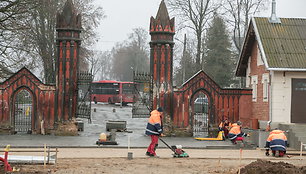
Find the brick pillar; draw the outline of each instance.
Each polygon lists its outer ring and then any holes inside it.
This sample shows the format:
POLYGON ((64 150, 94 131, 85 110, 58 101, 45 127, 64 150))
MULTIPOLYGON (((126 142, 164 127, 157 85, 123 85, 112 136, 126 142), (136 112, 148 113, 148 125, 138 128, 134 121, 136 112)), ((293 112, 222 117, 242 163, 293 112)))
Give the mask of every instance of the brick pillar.
POLYGON ((165 3, 162 1, 159 8, 156 18, 151 17, 150 24, 150 30, 151 40, 150 45, 151 49, 150 64, 150 71, 153 76, 153 109, 156 109, 158 107, 163 107, 168 115, 172 116, 172 106, 173 84, 173 48, 174 44, 173 39, 175 33, 174 22, 174 18, 170 19, 165 3))
POLYGON ((56 64, 56 70, 57 74, 56 79, 56 103, 55 110, 56 120, 66 121, 75 118, 76 114, 77 98, 74 96, 77 96, 77 77, 79 57, 79 52, 81 41, 80 37, 81 29, 81 16, 76 11, 73 5, 72 0, 67 0, 67 1, 62 12, 57 15, 57 24, 56 28, 57 34, 57 42, 58 56, 56 64))

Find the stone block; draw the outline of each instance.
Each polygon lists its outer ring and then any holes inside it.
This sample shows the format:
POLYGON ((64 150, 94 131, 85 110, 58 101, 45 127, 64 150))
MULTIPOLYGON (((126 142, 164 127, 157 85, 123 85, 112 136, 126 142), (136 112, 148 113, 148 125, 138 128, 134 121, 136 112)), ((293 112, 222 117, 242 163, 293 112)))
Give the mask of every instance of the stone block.
POLYGON ((110 131, 112 129, 116 129, 118 131, 125 131, 126 129, 126 123, 127 125, 126 121, 113 121, 109 120, 106 124, 106 131, 110 131))
POLYGON ((258 130, 253 130, 255 131, 250 132, 250 139, 251 143, 260 148, 263 148, 265 146, 267 137, 268 137, 269 133, 270 132, 258 130))
POLYGON ((260 120, 258 120, 259 124, 259 128, 260 130, 264 130, 268 127, 267 126, 268 121, 260 120))

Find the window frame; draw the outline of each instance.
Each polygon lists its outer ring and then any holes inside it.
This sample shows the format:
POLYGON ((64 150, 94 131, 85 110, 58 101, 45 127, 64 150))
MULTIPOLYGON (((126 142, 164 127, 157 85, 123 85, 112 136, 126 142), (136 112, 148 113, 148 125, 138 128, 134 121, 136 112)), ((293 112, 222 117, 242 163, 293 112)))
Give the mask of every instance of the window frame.
POLYGON ((258 76, 257 75, 253 75, 252 77, 251 75, 251 80, 252 94, 252 100, 253 102, 257 102, 258 89, 257 88, 258 80, 258 76))

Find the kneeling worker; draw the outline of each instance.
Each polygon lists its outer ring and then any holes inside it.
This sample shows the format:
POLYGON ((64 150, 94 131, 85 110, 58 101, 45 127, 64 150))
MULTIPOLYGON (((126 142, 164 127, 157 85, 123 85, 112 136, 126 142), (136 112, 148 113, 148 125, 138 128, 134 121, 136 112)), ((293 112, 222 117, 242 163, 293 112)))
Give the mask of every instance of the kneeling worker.
POLYGON ((231 128, 231 124, 226 118, 224 121, 223 119, 219 125, 219 131, 223 131, 224 133, 225 138, 229 137, 228 136, 229 130, 231 128))
POLYGON ((248 134, 246 134, 241 131, 241 127, 242 123, 239 121, 237 121, 237 123, 232 124, 232 126, 229 132, 228 137, 231 140, 233 144, 237 144, 236 141, 238 137, 248 136, 246 135, 248 134))
POLYGON ((272 131, 271 130, 270 134, 267 139, 266 144, 266 155, 269 156, 269 149, 273 150, 272 151, 273 156, 276 156, 283 157, 286 152, 287 141, 287 137, 285 136, 284 131, 276 129, 272 131))

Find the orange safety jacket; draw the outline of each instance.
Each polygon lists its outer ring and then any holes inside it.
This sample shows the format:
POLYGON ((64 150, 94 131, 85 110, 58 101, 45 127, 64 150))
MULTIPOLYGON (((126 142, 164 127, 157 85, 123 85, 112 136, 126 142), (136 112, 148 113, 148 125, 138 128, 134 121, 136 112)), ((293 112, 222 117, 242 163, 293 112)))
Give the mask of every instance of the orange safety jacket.
POLYGON ((235 123, 230 126, 232 126, 229 132, 228 137, 230 140, 234 141, 237 137, 241 137, 246 136, 246 134, 242 132, 241 131, 241 126, 240 126, 236 123, 235 123))
POLYGON ((151 113, 151 115, 147 124, 146 130, 145 134, 148 135, 159 135, 163 132, 162 128, 161 117, 161 113, 159 111, 155 110, 154 109, 151 113))
POLYGON ((266 143, 266 147, 268 147, 272 149, 273 150, 277 150, 286 151, 287 142, 287 138, 283 131, 281 130, 275 130, 271 131, 267 139, 266 143))
POLYGON ((235 123, 231 125, 233 126, 232 127, 229 132, 229 133, 234 134, 236 135, 241 133, 241 127, 235 123))

